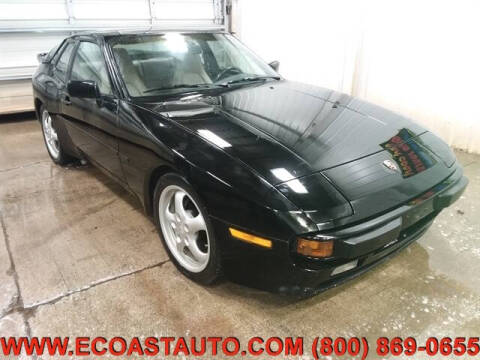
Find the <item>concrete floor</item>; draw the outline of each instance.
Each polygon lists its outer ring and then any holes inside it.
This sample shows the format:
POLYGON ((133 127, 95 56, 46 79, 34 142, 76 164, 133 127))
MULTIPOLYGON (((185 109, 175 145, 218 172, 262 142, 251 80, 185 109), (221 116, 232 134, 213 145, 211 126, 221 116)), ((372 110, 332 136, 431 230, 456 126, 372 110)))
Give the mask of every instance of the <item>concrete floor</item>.
POLYGON ((124 336, 235 336, 242 340, 255 336, 304 336, 307 355, 314 336, 365 336, 373 343, 378 336, 415 336, 420 342, 430 336, 480 336, 480 156, 458 152, 457 156, 470 180, 469 188, 459 201, 442 213, 424 237, 389 261, 356 280, 307 300, 298 301, 224 282, 214 287, 202 287, 188 280, 177 271, 168 259, 151 221, 143 214, 139 203, 121 188, 92 167, 62 168, 51 163, 44 146, 39 123, 28 117, 0 117, 0 336, 124 336))

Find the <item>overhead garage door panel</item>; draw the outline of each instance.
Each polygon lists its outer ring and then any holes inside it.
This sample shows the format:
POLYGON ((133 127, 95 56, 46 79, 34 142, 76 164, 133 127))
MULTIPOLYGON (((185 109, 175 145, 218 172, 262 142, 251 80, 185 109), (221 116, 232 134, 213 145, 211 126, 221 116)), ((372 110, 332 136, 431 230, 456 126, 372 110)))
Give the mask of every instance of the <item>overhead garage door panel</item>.
POLYGON ((29 78, 37 65, 36 57, 38 53, 48 51, 63 38, 73 32, 94 29, 123 29, 145 27, 165 29, 223 29, 223 7, 224 1, 220 0, 66 0, 0 0, 0 80, 29 78))
POLYGON ((207 20, 214 21, 215 17, 215 5, 213 1, 203 0, 189 0, 176 0, 174 1, 156 1, 153 5, 153 15, 156 19, 177 20, 185 19, 194 20, 207 20))
POLYGON ((9 102, 20 96, 29 96, 31 86, 25 86, 25 79, 29 79, 38 65, 36 57, 38 53, 47 52, 65 37, 78 31, 91 30, 141 28, 168 29, 172 30, 187 29, 224 29, 224 18, 225 0, 0 0, 0 80, 19 80, 24 89, 23 93, 12 98, 5 86, 0 93, 0 102, 4 100, 9 102))
POLYGON ((30 29, 36 29, 40 30, 65 29, 73 30, 86 29, 148 26, 152 25, 158 27, 169 27, 171 21, 175 21, 176 27, 222 26, 223 22, 223 0, 73 0, 45 0, 41 1, 31 0, 0 0, 0 31, 14 31, 30 29))
POLYGON ((108 20, 146 20, 150 19, 149 5, 147 1, 129 0, 123 0, 112 2, 112 0, 102 0, 98 1, 86 0, 72 0, 70 6, 72 14, 76 21, 101 19, 108 20))
POLYGON ((66 9, 65 1, 60 0, 46 1, 33 1, 35 0, 25 1, 20 0, 16 1, 0 1, 0 20, 14 21, 29 20, 67 20, 68 16, 66 9))
POLYGON ((33 73, 38 64, 36 57, 38 53, 44 52, 52 48, 60 42, 64 37, 68 36, 68 32, 54 32, 52 33, 6 33, 0 34, 0 44, 1 48, 0 55, 0 79, 10 79, 29 78, 33 73))

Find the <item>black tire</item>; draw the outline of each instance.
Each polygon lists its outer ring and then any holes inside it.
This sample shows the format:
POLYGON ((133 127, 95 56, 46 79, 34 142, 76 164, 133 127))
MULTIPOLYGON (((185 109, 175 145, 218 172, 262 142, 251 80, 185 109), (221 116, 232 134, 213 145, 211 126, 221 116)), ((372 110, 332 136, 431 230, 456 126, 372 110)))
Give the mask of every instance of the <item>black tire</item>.
POLYGON ((193 188, 184 178, 177 174, 173 173, 168 173, 161 177, 158 181, 155 188, 153 201, 154 211, 154 219, 156 227, 162 242, 168 254, 170 259, 175 265, 179 271, 194 281, 203 285, 210 285, 217 281, 221 276, 222 272, 220 251, 207 210, 202 201, 193 188), (168 185, 175 185, 182 188, 195 202, 205 221, 207 229, 210 247, 210 257, 206 266, 201 272, 191 272, 180 264, 170 250, 167 244, 160 224, 159 207, 159 203, 162 192, 168 185))
MULTIPOLYGON (((45 133, 44 124, 43 120, 44 112, 48 112, 44 106, 45 105, 41 105, 39 113, 41 126, 42 128, 42 134, 47 151, 47 152, 54 163, 63 166, 71 163, 76 160, 75 158, 70 155, 66 153, 64 143, 65 145, 65 139, 62 138, 62 133, 57 131, 56 131, 58 138, 58 156, 54 156, 51 152, 48 145, 45 133)), ((52 126, 55 130, 56 127, 55 124, 55 120, 56 120, 54 116, 50 115, 52 122, 52 126)))

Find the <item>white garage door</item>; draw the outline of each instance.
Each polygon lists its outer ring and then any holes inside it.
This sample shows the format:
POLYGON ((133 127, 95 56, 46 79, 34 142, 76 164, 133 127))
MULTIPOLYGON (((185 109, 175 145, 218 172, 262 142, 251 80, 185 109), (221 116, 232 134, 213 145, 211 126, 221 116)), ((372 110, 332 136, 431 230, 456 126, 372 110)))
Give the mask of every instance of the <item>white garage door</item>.
POLYGON ((224 0, 0 0, 0 113, 12 112, 20 110, 25 107, 25 97, 30 96, 31 90, 28 80, 37 66, 36 54, 49 50, 66 36, 78 31, 110 29, 145 28, 176 30, 193 29, 224 29, 224 0), (17 85, 15 95, 8 92, 13 80, 17 85))

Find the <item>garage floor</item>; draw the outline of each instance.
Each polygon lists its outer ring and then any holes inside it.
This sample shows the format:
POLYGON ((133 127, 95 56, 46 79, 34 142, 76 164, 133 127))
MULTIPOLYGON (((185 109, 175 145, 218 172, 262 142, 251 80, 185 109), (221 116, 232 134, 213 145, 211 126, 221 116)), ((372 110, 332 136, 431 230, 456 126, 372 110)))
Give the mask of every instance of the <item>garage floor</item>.
POLYGON ((202 287, 188 280, 175 269, 162 247, 152 223, 143 213, 139 203, 120 187, 90 166, 63 168, 54 165, 50 160, 44 146, 39 123, 32 119, 33 115, 0 117, 0 336, 124 336, 237 336, 240 340, 255 336, 304 336, 307 352, 314 336, 366 336, 373 343, 378 336, 414 336, 421 340, 429 336, 480 336, 480 156, 458 152, 457 156, 470 180, 469 188, 459 201, 442 213, 424 237, 391 260, 356 280, 307 300, 299 301, 243 287, 226 281, 214 287, 202 287))

